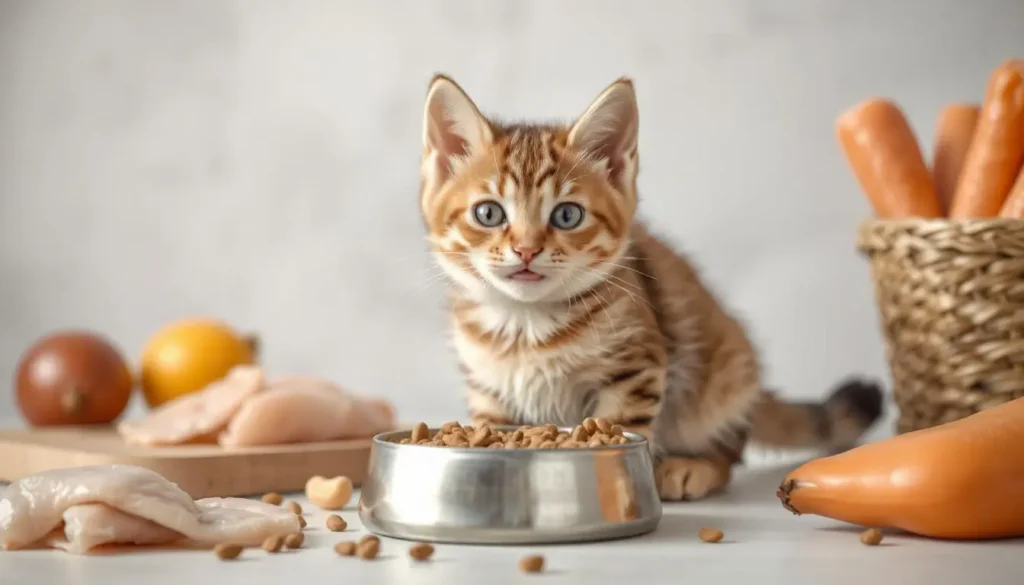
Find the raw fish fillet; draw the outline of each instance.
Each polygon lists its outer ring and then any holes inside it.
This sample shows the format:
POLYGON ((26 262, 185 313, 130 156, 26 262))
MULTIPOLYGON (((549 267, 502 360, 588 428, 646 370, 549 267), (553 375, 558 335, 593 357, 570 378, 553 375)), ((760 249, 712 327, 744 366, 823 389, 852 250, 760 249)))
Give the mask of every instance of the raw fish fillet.
POLYGON ((77 554, 83 554, 96 547, 107 544, 151 545, 172 543, 184 539, 182 534, 153 522, 121 511, 104 504, 84 504, 70 507, 63 514, 64 525, 62 533, 49 540, 50 546, 77 554))
POLYGON ((147 446, 182 444, 199 438, 218 435, 247 398, 264 389, 264 378, 260 367, 251 365, 235 366, 223 379, 212 383, 201 391, 185 395, 158 407, 141 420, 121 422, 118 426, 118 431, 128 444, 147 446))
POLYGON ((287 376, 271 380, 264 391, 247 399, 218 440, 222 446, 232 447, 311 442, 368 437, 394 428, 394 414, 391 404, 384 400, 355 397, 330 381, 312 376, 287 376))
POLYGON ((151 526, 120 517, 111 522, 112 515, 101 509, 73 510, 77 507, 99 504, 181 535, 193 542, 210 545, 222 542, 255 545, 272 535, 283 535, 301 530, 297 516, 289 510, 261 502, 240 498, 206 498, 195 502, 181 489, 152 470, 128 465, 103 465, 52 470, 14 482, 4 492, 0 502, 0 546, 6 549, 22 548, 40 542, 70 517, 72 523, 65 525, 67 549, 73 553, 106 542, 152 541, 161 538, 151 526), (107 523, 109 531, 103 530, 103 522, 107 523))

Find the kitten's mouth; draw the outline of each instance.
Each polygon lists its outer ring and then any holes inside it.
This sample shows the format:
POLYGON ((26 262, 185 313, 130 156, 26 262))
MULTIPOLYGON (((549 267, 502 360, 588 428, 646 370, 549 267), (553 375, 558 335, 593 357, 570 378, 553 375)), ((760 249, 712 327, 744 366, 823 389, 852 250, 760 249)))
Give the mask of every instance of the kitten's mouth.
POLYGON ((525 268, 509 275, 507 279, 526 282, 535 282, 545 279, 544 275, 532 271, 526 268, 525 268))

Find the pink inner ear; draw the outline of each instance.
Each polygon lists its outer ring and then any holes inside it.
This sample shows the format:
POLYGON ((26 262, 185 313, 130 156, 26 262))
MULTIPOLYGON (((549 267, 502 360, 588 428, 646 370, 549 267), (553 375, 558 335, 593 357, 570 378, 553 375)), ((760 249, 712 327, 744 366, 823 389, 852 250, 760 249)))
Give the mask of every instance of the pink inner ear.
POLYGON ((616 183, 624 168, 624 158, 618 145, 609 141, 604 143, 602 148, 598 151, 599 156, 607 161, 607 168, 609 180, 616 183))
MULTIPOLYGON (((438 102, 431 106, 431 116, 433 120, 430 131, 430 137, 433 147, 438 150, 444 159, 465 156, 469 150, 469 143, 454 131, 455 123, 445 115, 444 106, 438 102)), ((443 163, 447 165, 447 160, 443 163)))

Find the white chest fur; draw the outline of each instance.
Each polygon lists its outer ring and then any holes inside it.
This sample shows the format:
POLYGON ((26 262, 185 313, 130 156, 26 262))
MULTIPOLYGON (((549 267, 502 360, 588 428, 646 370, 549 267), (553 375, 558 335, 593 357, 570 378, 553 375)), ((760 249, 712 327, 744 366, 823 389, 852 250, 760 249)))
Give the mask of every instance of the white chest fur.
POLYGON ((462 316, 495 338, 496 344, 482 344, 456 327, 453 341, 455 348, 474 383, 495 395, 513 419, 530 424, 553 423, 563 425, 577 424, 585 416, 587 399, 594 384, 593 367, 606 351, 597 334, 586 331, 570 341, 546 348, 545 341, 558 333, 571 318, 565 308, 524 305, 486 304, 477 307, 462 316))

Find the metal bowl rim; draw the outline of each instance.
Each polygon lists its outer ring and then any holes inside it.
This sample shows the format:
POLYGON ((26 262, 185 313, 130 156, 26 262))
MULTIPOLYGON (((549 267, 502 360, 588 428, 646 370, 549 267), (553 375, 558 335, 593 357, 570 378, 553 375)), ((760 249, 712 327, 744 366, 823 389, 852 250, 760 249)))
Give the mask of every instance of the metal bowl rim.
MULTIPOLYGON (((630 443, 615 445, 605 445, 583 448, 563 449, 556 447, 550 448, 490 449, 475 447, 454 447, 448 446, 441 448, 447 451, 459 453, 472 453, 493 456, 514 456, 511 454, 546 453, 555 452, 569 454, 575 454, 608 451, 633 451, 642 447, 646 448, 648 442, 646 438, 636 433, 623 431, 622 435, 629 439, 630 443)), ((411 435, 412 429, 405 430, 395 430, 379 433, 372 438, 374 446, 388 449, 409 448, 438 449, 438 447, 414 444, 402 444, 388 439, 404 435, 411 435)), ((520 429, 521 425, 495 425, 491 428, 507 431, 520 429)), ((559 432, 571 432, 574 427, 558 427, 559 432)), ((441 430, 440 427, 428 427, 428 432, 433 434, 441 430)))

